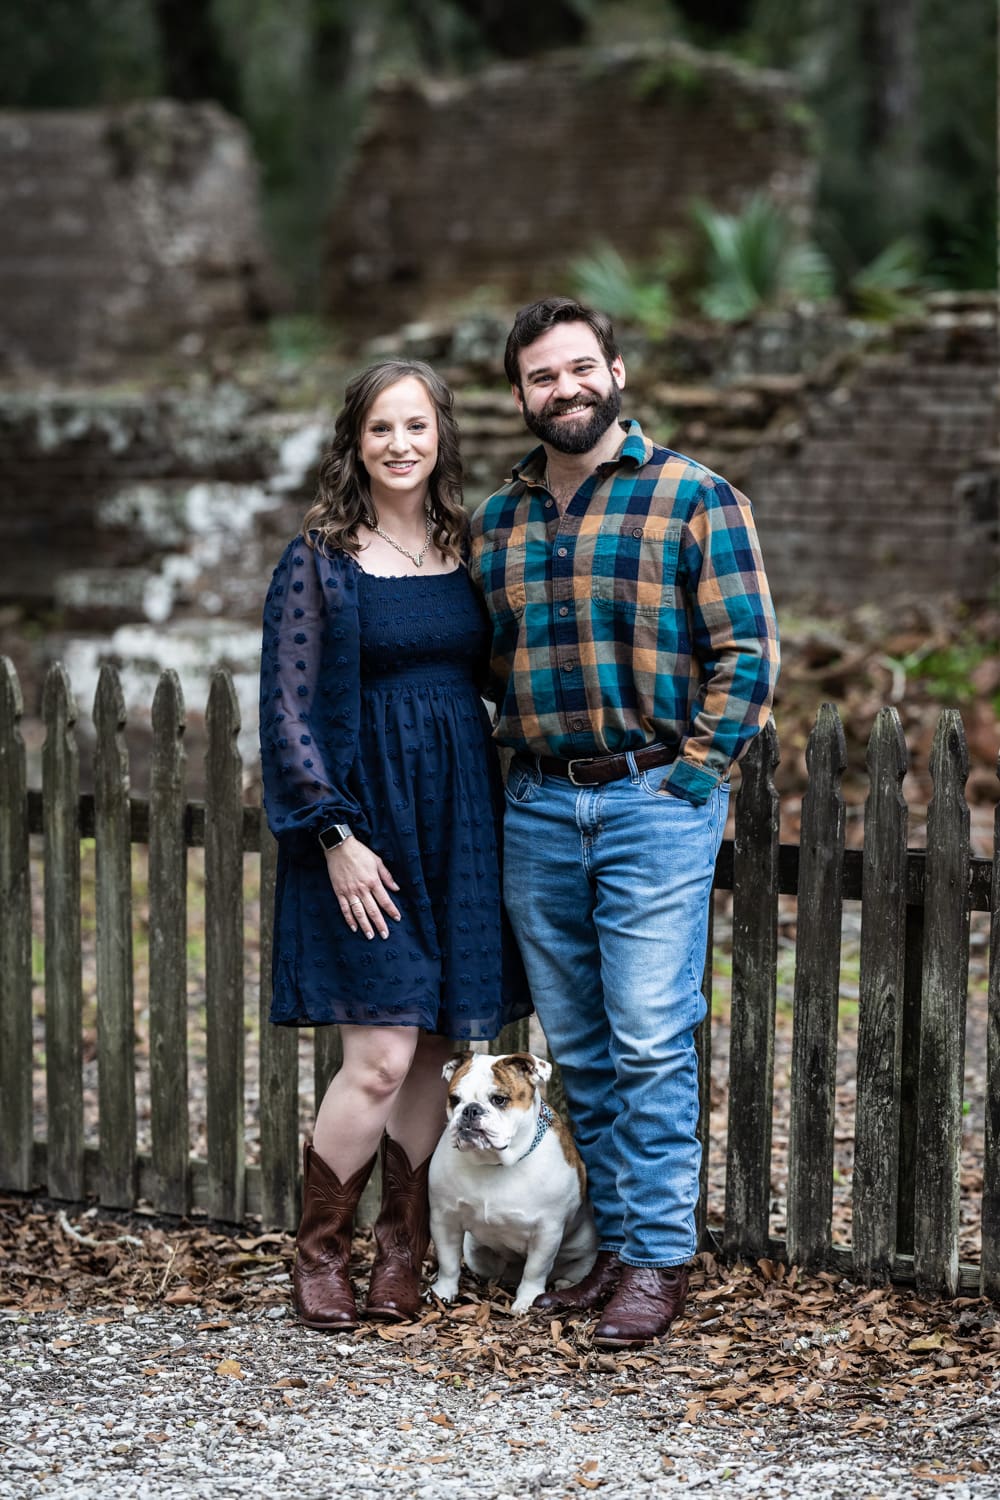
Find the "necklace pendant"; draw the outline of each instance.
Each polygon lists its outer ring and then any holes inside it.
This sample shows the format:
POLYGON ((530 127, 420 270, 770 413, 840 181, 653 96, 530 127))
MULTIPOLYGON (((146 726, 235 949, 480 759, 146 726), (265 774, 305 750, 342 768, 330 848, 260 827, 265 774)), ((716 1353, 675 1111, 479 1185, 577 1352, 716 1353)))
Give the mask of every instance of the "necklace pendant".
POLYGON ((423 563, 423 553, 413 556, 413 561, 417 567, 422 567, 423 563))

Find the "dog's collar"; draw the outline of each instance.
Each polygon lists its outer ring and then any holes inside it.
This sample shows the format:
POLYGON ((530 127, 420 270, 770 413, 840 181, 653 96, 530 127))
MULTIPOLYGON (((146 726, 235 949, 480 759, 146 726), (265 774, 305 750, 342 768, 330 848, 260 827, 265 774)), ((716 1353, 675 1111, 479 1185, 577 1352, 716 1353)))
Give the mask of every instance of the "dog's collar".
POLYGON ((541 1142, 548 1130, 554 1117, 552 1111, 543 1100, 541 1103, 535 1132, 531 1143, 518 1162, 525 1160, 541 1142))

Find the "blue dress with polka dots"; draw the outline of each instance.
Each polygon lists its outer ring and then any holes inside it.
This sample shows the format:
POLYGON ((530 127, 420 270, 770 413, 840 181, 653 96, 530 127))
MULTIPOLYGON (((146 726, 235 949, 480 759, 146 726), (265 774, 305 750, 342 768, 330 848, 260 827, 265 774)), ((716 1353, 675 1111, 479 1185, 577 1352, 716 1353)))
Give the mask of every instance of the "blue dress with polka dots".
POLYGON ((265 806, 278 846, 271 1021, 282 1025, 359 1024, 414 1025, 461 1040, 493 1038, 504 1024, 531 1013, 527 984, 501 899, 500 867, 502 787, 488 715, 479 693, 491 639, 485 609, 464 567, 446 575, 385 578, 367 574, 344 552, 326 556, 299 537, 288 546, 274 574, 264 611, 260 727, 265 806), (349 931, 334 896, 317 832, 333 823, 346 824, 380 856, 401 888, 393 897, 403 920, 389 923, 388 940, 349 931))

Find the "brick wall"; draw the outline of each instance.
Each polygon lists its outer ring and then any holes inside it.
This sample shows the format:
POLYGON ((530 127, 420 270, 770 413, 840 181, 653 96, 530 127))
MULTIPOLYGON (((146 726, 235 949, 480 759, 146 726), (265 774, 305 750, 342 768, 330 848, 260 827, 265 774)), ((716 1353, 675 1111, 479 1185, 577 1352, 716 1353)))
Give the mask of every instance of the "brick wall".
POLYGON ((50 111, 0 114, 0 373, 26 369, 107 371, 124 355, 167 352, 187 337, 189 353, 197 352, 197 339, 244 324, 264 308, 267 276, 258 222, 256 170, 243 129, 215 105, 156 101, 115 111, 50 111))
POLYGON ((795 407, 776 417, 749 461, 746 484, 753 501, 772 583, 779 600, 811 594, 845 602, 887 598, 897 594, 984 594, 1000 577, 1000 491, 998 487, 998 337, 996 307, 984 297, 954 306, 940 300, 929 317, 899 326, 886 349, 851 359, 834 381, 808 383, 795 407))
POLYGON ((516 300, 564 287, 567 260, 607 238, 628 257, 650 257, 666 234, 691 235, 690 201, 698 195, 719 208, 734 209, 759 187, 807 221, 813 180, 798 92, 790 78, 675 45, 552 54, 529 62, 496 66, 459 83, 400 81, 384 85, 372 101, 369 125, 331 221, 328 286, 331 309, 345 323, 383 330, 442 309, 453 313, 461 299, 481 286, 516 300))

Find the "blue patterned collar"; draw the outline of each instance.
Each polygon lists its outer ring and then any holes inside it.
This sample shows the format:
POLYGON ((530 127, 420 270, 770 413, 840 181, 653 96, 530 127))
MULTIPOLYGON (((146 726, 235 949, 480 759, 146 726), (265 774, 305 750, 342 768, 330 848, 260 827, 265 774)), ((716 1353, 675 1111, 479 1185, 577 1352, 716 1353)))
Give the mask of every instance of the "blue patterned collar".
POLYGON ((536 1128, 531 1144, 518 1160, 518 1164, 534 1151, 546 1134, 554 1118, 553 1112, 543 1100, 540 1107, 536 1128))

